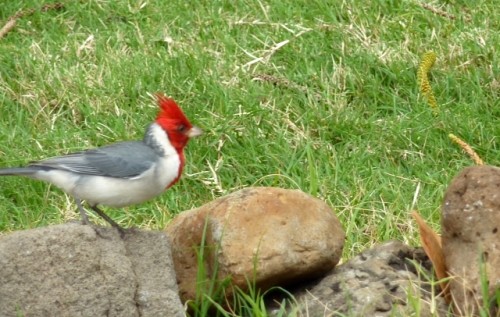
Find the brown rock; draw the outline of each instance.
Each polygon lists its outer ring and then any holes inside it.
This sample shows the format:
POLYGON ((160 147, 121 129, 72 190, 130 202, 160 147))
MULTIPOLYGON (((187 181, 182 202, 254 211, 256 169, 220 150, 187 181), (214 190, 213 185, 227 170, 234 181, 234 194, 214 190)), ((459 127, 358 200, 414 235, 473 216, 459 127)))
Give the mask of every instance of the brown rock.
POLYGON ((93 227, 73 223, 17 232, 0 237, 0 316, 161 316, 184 317, 184 311, 177 292, 168 239, 162 232, 130 231, 123 240, 114 228, 99 228, 99 235, 93 227))
MULTIPOLYGON (((489 293, 493 294, 494 290, 500 290, 500 168, 488 166, 478 166, 464 169, 450 184, 445 195, 442 210, 442 235, 443 250, 447 268, 453 278, 450 283, 452 296, 457 306, 456 313, 465 315, 478 314, 477 303, 483 303, 483 294, 481 290, 480 267, 481 258, 484 262, 489 284, 489 293)), ((496 316, 499 307, 492 307, 491 316, 496 316)))
POLYGON ((256 285, 263 290, 271 286, 292 283, 313 276, 317 276, 332 269, 340 259, 345 236, 340 223, 330 208, 323 202, 300 191, 275 188, 247 188, 218 199, 199 208, 184 212, 174 219, 166 229, 172 244, 172 252, 182 301, 194 298, 197 272, 197 262, 196 249, 201 245, 204 228, 206 222, 206 245, 213 247, 206 250, 210 252, 205 263, 209 276, 213 274, 215 258, 218 264, 218 278, 231 277, 233 283, 241 288, 246 288, 248 280, 255 276, 256 285))

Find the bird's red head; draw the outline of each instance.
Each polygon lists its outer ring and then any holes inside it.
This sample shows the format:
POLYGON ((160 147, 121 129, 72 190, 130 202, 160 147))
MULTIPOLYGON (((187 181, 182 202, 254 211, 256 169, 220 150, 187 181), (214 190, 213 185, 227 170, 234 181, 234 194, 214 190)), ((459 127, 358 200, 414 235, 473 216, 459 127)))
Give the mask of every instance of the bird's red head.
POLYGON ((156 94, 160 110, 156 119, 156 123, 166 131, 170 142, 178 151, 182 151, 183 148, 187 143, 190 137, 194 137, 199 135, 203 132, 201 130, 191 124, 174 100, 166 97, 162 94, 156 94))

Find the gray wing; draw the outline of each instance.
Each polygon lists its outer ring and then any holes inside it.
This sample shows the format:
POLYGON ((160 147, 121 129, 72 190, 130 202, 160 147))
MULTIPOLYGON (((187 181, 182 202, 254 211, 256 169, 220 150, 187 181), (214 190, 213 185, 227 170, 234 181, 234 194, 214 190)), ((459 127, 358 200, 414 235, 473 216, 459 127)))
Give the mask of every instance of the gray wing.
POLYGON ((149 147, 142 142, 138 141, 131 141, 129 142, 123 142, 75 153, 31 163, 30 166, 44 167, 51 169, 67 170, 75 173, 93 175, 121 178, 131 178, 139 175, 150 168, 159 156, 149 147))

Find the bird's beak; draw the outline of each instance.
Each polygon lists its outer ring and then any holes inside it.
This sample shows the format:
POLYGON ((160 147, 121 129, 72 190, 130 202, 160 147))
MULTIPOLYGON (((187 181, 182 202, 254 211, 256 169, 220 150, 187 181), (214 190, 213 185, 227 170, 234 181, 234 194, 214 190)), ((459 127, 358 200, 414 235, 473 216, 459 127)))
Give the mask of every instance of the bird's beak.
POLYGON ((190 138, 200 136, 202 133, 203 135, 203 130, 193 125, 189 131, 187 131, 186 135, 190 138))

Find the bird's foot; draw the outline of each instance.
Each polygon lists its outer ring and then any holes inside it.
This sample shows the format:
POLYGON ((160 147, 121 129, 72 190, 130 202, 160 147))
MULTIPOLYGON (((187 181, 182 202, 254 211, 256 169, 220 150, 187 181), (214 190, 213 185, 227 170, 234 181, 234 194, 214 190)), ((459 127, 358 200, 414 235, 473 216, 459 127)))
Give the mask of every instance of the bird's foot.
POLYGON ((96 206, 90 206, 92 210, 96 213, 113 227, 118 230, 119 233, 121 238, 123 239, 124 238, 126 233, 126 229, 122 227, 117 223, 113 220, 101 210, 96 206))
POLYGON ((122 240, 124 239, 127 232, 127 230, 126 229, 119 226, 118 226, 116 227, 115 227, 119 233, 122 240))
POLYGON ((91 223, 86 212, 83 207, 80 199, 75 199, 75 201, 77 205, 79 212, 81 216, 81 221, 82 225, 91 225, 91 223))
POLYGON ((81 223, 83 225, 87 225, 91 226, 92 224, 89 220, 88 218, 83 218, 82 216, 82 219, 78 222, 81 223))

